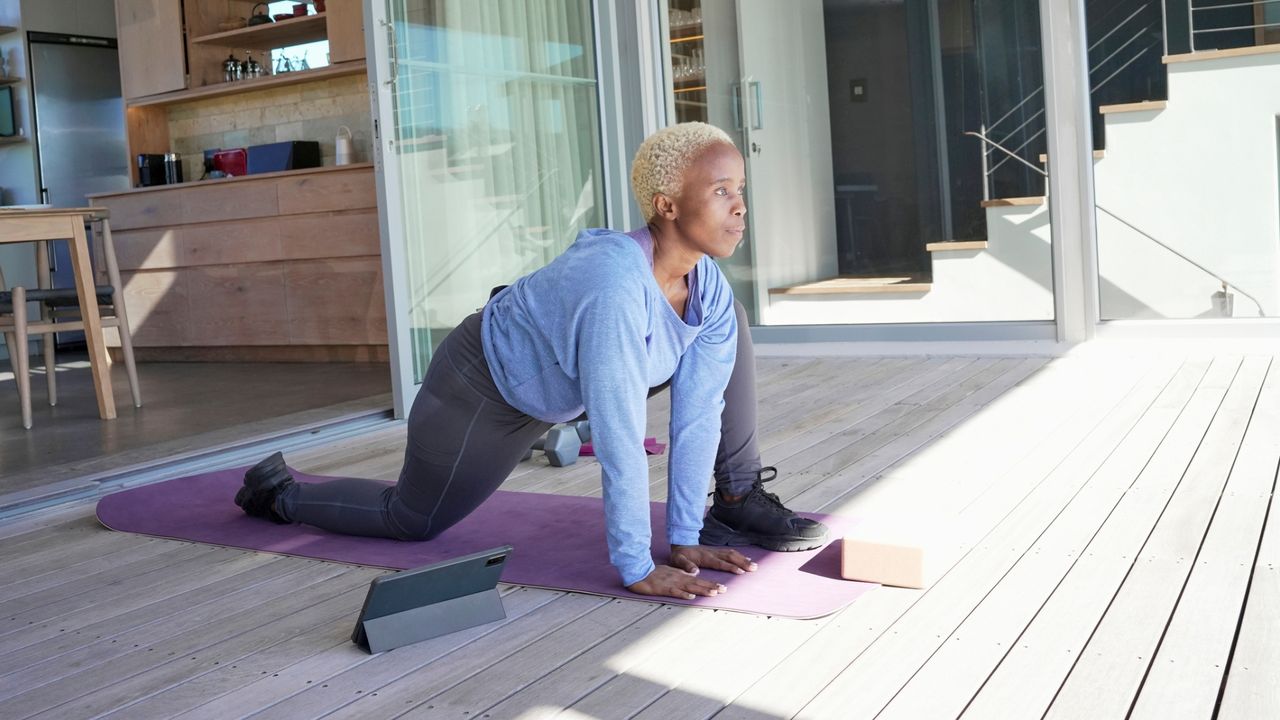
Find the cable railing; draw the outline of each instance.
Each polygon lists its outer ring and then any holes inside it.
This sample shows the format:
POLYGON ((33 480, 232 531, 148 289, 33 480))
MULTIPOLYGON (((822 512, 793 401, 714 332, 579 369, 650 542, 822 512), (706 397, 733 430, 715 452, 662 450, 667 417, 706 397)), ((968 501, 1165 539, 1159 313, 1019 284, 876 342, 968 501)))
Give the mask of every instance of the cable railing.
MULTIPOLYGON (((1218 48, 1202 48, 1197 46, 1197 37, 1232 32, 1254 32, 1253 42, 1244 46, 1280 43, 1280 0, 1253 0, 1216 4, 1187 0, 1187 19, 1189 30, 1189 46, 1192 53, 1218 48), (1253 22, 1241 22, 1237 17, 1252 17, 1253 22), (1241 13, 1241 9, 1250 9, 1253 11, 1241 13)), ((1166 54, 1168 54, 1168 44, 1166 39, 1166 54)))
MULTIPOLYGON (((1140 42, 1157 29, 1157 25, 1143 15, 1150 11, 1150 3, 1140 3, 1133 9, 1108 3, 1103 5, 1101 22, 1110 23, 1110 13, 1126 13, 1118 22, 1088 46, 1087 52, 1091 55, 1100 49, 1107 49, 1107 55, 1093 62, 1089 70, 1091 94, 1096 94, 1149 53, 1160 48, 1161 41, 1140 42), (1115 48, 1107 48, 1107 42, 1116 42, 1115 48), (1108 73, 1095 82, 1094 78, 1104 72, 1108 73)), ((1026 117, 1015 127, 1001 133, 1003 143, 1016 142, 1017 146, 1005 155, 993 161, 990 147, 984 144, 982 153, 984 199, 990 199, 994 175, 1012 159, 1039 170, 1020 154, 1046 133, 1043 121, 1044 109, 1040 108, 1026 117)), ((980 128, 980 135, 985 139, 995 137, 997 129, 1043 92, 1042 84, 993 122, 980 128)), ((1159 3, 1164 26, 1164 0, 1159 3)), ((1268 0, 1279 4, 1280 0, 1268 0)))
MULTIPOLYGON (((1222 287, 1222 298, 1224 314, 1230 315, 1230 290, 1234 288, 1238 292, 1253 302, 1257 308, 1259 317, 1267 317, 1260 302, 1252 295, 1236 284, 1230 282, 1217 273, 1139 228, 1101 205, 1095 204, 1097 210, 1111 217, 1125 226, 1215 279, 1222 287)), ((986 145, 1025 165, 1048 180, 1048 172, 1036 166, 1002 145, 981 133, 971 131, 964 134, 978 138, 986 145)), ((984 166, 986 156, 984 151, 984 166)))

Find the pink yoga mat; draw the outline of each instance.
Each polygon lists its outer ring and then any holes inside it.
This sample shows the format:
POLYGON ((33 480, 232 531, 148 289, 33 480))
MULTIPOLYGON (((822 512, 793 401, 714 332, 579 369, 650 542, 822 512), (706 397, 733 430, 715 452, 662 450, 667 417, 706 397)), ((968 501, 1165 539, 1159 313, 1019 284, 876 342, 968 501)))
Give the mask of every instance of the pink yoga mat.
MULTIPOLYGON (((740 548, 760 565, 758 571, 741 575, 705 570, 702 576, 725 584, 730 590, 725 595, 688 601, 647 598, 625 590, 607 559, 601 499, 530 493, 498 492, 469 517, 430 542, 411 542, 340 535, 301 525, 281 525, 246 516, 232 501, 246 468, 238 468, 171 480, 122 491, 100 499, 96 512, 101 524, 116 530, 317 559, 393 569, 408 569, 506 544, 515 548, 503 571, 502 581, 514 584, 794 618, 822 617, 839 610, 876 585, 839 579, 839 541, 821 550, 798 553, 776 553, 753 547, 740 548)), ((665 504, 651 503, 654 560, 664 562, 669 551, 664 529, 665 504)), ((839 516, 809 515, 828 524, 838 540, 854 523, 839 516)), ((324 481, 322 477, 293 472, 301 482, 324 481)))

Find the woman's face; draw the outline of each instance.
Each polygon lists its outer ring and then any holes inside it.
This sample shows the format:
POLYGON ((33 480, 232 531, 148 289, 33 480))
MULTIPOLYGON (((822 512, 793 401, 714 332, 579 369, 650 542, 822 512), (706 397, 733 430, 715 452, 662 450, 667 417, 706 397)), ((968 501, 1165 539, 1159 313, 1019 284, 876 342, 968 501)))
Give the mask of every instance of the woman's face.
POLYGON ((705 149, 685 172, 680 192, 668 211, 674 214, 673 220, 681 235, 699 252, 718 258, 730 257, 743 238, 745 231, 745 167, 743 158, 734 146, 726 143, 718 143, 705 149))

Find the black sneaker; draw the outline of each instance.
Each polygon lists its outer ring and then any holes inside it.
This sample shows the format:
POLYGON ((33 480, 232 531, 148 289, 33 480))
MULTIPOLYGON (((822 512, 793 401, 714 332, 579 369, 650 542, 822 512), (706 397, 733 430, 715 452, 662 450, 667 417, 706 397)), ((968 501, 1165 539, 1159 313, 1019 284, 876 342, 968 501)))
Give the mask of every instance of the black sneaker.
POLYGON ((244 486, 239 489, 234 499, 236 504, 248 515, 268 519, 280 524, 286 524, 290 522, 279 514, 275 508, 276 497, 295 483, 286 466, 281 452, 276 452, 251 468, 244 475, 244 486))
POLYGON ((777 478, 776 467, 766 467, 761 469, 750 491, 736 503, 725 503, 719 492, 715 492, 712 506, 705 517, 699 542, 704 545, 734 546, 755 545, 774 551, 801 551, 817 549, 825 545, 828 535, 828 528, 820 522, 800 517, 785 507, 777 496, 764 490, 762 484, 777 478))

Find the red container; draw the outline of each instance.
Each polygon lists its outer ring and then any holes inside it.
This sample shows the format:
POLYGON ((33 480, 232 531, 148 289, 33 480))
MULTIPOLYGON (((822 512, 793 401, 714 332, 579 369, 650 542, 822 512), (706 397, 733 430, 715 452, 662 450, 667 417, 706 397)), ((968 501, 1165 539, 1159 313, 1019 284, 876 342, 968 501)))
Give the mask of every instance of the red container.
POLYGON ((213 168, 223 172, 230 176, 242 176, 247 174, 247 151, 243 148, 218 151, 213 156, 213 168))

